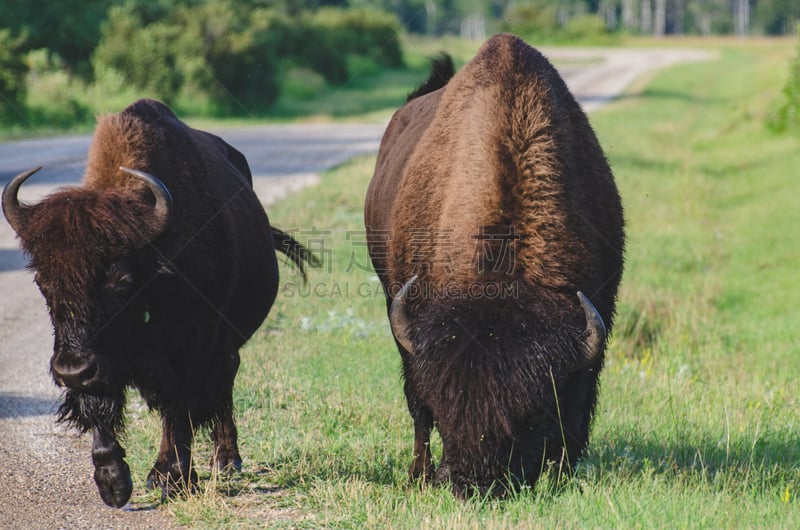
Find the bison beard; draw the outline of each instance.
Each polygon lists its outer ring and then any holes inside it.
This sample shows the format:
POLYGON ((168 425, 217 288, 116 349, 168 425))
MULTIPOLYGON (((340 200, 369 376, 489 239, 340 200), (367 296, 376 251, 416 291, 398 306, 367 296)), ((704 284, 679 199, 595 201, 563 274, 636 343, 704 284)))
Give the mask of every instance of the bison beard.
POLYGON ((502 493, 509 487, 534 482, 550 460, 562 465, 573 463, 583 450, 587 434, 580 417, 572 413, 574 401, 581 401, 581 414, 591 414, 594 408, 594 394, 589 387, 582 392, 556 398, 556 388, 562 388, 585 357, 585 344, 581 339, 585 322, 559 323, 533 318, 527 309, 531 302, 524 295, 513 299, 470 301, 460 305, 457 313, 453 312, 454 303, 431 303, 418 313, 409 335, 416 349, 404 358, 405 378, 413 383, 417 399, 428 404, 443 442, 444 454, 434 477, 435 482, 453 484, 458 495, 502 493), (554 361, 550 357, 554 350, 564 355, 554 361))

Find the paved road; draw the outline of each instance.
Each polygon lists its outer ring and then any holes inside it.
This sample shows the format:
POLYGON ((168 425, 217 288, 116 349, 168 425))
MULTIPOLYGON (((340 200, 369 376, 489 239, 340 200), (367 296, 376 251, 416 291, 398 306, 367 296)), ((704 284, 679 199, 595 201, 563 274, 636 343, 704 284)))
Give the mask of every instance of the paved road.
MULTIPOLYGON (((89 437, 78 437, 53 423, 53 414, 59 394, 46 371, 52 346, 52 334, 42 299, 32 282, 13 235, 5 221, 0 221, 0 528, 165 528, 174 524, 160 509, 133 504, 134 508, 115 510, 104 506, 93 484, 89 437)), ((256 190, 264 202, 274 201, 283 192, 316 182, 316 173, 346 160, 356 154, 376 151, 384 125, 323 124, 264 126, 216 131, 245 154, 256 178, 256 190)), ((680 61, 705 59, 704 53, 657 50, 645 51, 562 50, 544 50, 558 65, 572 91, 587 111, 596 109, 620 93, 632 81, 648 71, 680 61)), ((90 135, 0 143, 0 186, 21 171, 37 165, 46 166, 20 192, 22 200, 35 200, 58 186, 77 183, 81 179, 90 135)), ((134 499, 143 489, 143 477, 135 477, 134 499)))

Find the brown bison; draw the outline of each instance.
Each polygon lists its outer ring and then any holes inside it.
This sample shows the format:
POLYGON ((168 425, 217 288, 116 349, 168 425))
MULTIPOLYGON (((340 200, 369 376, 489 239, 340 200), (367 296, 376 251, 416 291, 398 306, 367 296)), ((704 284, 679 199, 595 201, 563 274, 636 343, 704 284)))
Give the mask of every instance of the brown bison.
POLYGON ((263 322, 275 298, 278 284, 276 249, 285 253, 300 266, 308 251, 284 233, 272 227, 252 188, 252 177, 244 156, 217 136, 187 127, 160 101, 139 100, 120 113, 99 119, 82 186, 59 190, 36 204, 21 204, 16 197, 19 188, 38 168, 18 175, 3 189, 2 206, 7 219, 17 234, 47 303, 54 330, 54 351, 50 365, 55 383, 66 388, 58 417, 84 432, 93 431, 92 455, 95 481, 106 505, 122 507, 132 494, 132 479, 118 438, 124 426, 125 388, 136 387, 151 408, 162 416, 163 433, 158 457, 147 479, 148 488, 160 487, 165 496, 194 485, 197 475, 191 467, 191 447, 195 429, 209 425, 215 449, 212 464, 221 469, 241 467, 232 402, 232 390, 239 363, 239 349, 263 322))
POLYGON ((383 137, 374 175, 366 196, 365 220, 370 255, 386 294, 390 322, 402 359, 405 393, 416 431, 410 477, 449 483, 461 497, 475 492, 501 494, 518 485, 533 484, 549 464, 570 468, 586 448, 607 335, 611 327, 623 264, 623 212, 613 177, 588 120, 552 65, 537 51, 512 35, 494 35, 468 64, 454 76, 448 60, 435 62, 433 74, 393 117, 383 137), (428 441, 434 424, 442 437, 443 453, 436 473, 428 441))

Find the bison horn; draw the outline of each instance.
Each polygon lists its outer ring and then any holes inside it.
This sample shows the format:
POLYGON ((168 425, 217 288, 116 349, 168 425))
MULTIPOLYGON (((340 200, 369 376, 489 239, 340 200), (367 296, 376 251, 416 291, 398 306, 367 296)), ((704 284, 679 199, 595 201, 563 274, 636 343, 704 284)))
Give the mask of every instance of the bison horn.
POLYGON ((7 220, 14 231, 18 233, 21 227, 21 218, 22 208, 18 199, 18 191, 23 182, 43 167, 39 166, 19 174, 7 184, 2 193, 2 210, 7 220))
POLYGON ((584 311, 587 324, 582 336, 586 348, 584 358, 579 360, 574 368, 575 371, 585 368, 599 358, 605 344, 607 332, 602 318, 598 311, 588 298, 582 292, 578 291, 577 295, 584 311))
POLYGON ((156 202, 153 211, 155 226, 152 236, 150 238, 151 242, 156 237, 163 232, 167 225, 172 204, 172 197, 170 191, 163 182, 154 176, 142 171, 120 166, 120 170, 142 180, 147 186, 155 198, 156 202))
POLYGON ((408 353, 414 353, 413 345, 408 334, 410 323, 406 301, 406 297, 409 290, 419 276, 415 275, 406 282, 394 298, 391 305, 389 317, 391 329, 396 340, 408 353))

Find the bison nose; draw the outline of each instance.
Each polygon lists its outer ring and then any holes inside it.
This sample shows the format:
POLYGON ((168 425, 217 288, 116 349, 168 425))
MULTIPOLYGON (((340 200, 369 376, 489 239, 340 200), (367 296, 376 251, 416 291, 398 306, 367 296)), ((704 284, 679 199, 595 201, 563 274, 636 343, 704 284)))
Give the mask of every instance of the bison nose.
POLYGON ((65 363, 54 359, 51 363, 51 368, 57 384, 73 389, 88 389, 97 381, 99 372, 99 364, 91 357, 87 357, 81 356, 72 358, 65 363))

